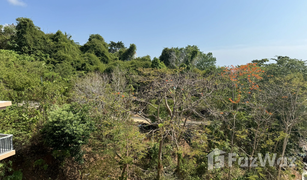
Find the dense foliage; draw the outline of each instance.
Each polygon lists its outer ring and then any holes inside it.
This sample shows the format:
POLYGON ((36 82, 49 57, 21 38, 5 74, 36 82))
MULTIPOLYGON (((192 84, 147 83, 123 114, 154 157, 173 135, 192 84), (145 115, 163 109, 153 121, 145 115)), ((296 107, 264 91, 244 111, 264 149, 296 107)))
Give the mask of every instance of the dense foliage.
POLYGON ((254 60, 250 64, 227 67, 215 67, 216 58, 210 53, 204 53, 196 46, 163 48, 160 57, 136 57, 137 46, 133 44, 126 48, 122 41, 107 43, 100 34, 92 34, 84 45, 75 44, 70 35, 59 31, 47 35, 28 18, 17 18, 17 25, 0 26, 0 100, 13 101, 12 106, 0 111, 0 132, 14 135, 14 144, 17 154, 0 163, 0 177, 20 179, 68 179, 186 179, 194 180, 207 179, 287 179, 295 177, 297 172, 303 169, 302 157, 306 155, 303 148, 306 141, 306 131, 307 67, 304 61, 284 56, 274 58, 275 63, 269 63, 268 59, 254 60), (237 160, 231 165, 227 163, 231 157, 225 156, 225 166, 211 170, 208 156, 216 148, 244 159, 248 165, 244 167, 237 160), (265 156, 267 152, 276 157, 275 164, 257 162, 257 168, 253 167, 253 157, 265 156), (289 163, 279 157, 296 157, 296 167, 288 167, 289 163))
POLYGON ((43 137, 48 145, 49 146, 58 152, 62 155, 64 154, 69 156, 76 157, 77 161, 83 162, 82 157, 81 146, 87 143, 88 139, 93 128, 87 114, 87 110, 83 107, 82 108, 78 107, 74 104, 70 105, 64 105, 60 108, 58 108, 51 110, 48 116, 48 122, 43 126, 42 133, 43 137))

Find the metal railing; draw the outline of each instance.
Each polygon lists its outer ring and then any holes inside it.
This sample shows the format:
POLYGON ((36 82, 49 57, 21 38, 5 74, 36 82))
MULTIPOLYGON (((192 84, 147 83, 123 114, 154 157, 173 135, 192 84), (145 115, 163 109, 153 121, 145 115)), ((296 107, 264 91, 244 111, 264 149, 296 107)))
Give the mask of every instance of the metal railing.
POLYGON ((0 154, 13 150, 13 135, 11 134, 0 134, 0 154))

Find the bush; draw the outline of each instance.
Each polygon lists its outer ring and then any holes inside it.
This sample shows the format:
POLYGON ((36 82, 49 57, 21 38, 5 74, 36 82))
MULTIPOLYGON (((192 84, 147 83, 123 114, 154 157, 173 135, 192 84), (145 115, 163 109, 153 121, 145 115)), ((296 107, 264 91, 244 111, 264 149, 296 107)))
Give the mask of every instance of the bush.
POLYGON ((45 125, 42 130, 42 134, 46 144, 54 150, 54 155, 58 156, 62 158, 69 156, 75 157, 77 162, 83 162, 82 156, 83 154, 81 150, 81 146, 87 143, 89 136, 93 129, 92 123, 89 120, 88 112, 88 108, 84 107, 80 107, 76 104, 69 105, 67 104, 60 107, 62 108, 57 107, 48 114, 48 121, 45 125))
POLYGON ((166 67, 164 63, 159 60, 159 59, 155 57, 152 62, 151 66, 152 68, 161 69, 165 69, 166 67))
POLYGON ((22 148, 29 143, 29 141, 33 135, 37 127, 36 126, 40 118, 39 113, 36 109, 33 108, 29 109, 25 107, 27 106, 18 106, 15 104, 4 110, 0 111, 0 132, 6 134, 13 134, 14 138, 14 146, 15 150, 18 150, 22 148))

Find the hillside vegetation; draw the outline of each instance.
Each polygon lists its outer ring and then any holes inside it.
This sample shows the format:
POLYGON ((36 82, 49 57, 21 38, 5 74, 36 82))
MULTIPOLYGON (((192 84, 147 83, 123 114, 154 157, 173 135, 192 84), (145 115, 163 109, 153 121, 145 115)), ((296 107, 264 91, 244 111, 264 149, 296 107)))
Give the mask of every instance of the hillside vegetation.
POLYGON ((107 43, 100 34, 92 34, 84 45, 74 42, 71 36, 60 31, 54 33, 46 34, 28 18, 17 18, 17 25, 0 26, 0 100, 12 101, 13 105, 0 112, 0 133, 14 135, 13 143, 17 154, 0 162, 0 177, 4 179, 119 179, 123 180, 180 179, 188 180, 215 179, 285 179, 298 178, 295 173, 303 170, 303 158, 305 154, 301 144, 306 141, 307 113, 306 109, 307 91, 307 67, 304 61, 283 56, 273 57, 274 63, 269 63, 269 59, 253 60, 245 65, 226 67, 216 67, 216 59, 212 53, 204 53, 196 45, 164 48, 160 57, 135 57, 137 46, 131 43, 127 48, 122 41, 107 43), (225 166, 212 169, 208 156, 216 148, 229 153, 236 153, 232 157, 225 154, 225 166), (276 152, 276 160, 272 166, 268 163, 262 166, 259 160, 253 161, 250 157, 264 156, 269 152, 272 158, 276 152), (148 123, 137 124, 130 117, 137 115, 148 120, 148 123), (281 157, 295 157, 295 167, 290 167, 291 162, 285 160, 277 161, 281 157), (228 164, 228 160, 236 157, 237 161, 228 164), (244 161, 239 164, 238 157, 243 157, 244 161), (247 166, 239 167, 245 162, 247 166), (200 123, 190 124, 191 121, 200 123), (256 162, 257 167, 252 166, 256 162))

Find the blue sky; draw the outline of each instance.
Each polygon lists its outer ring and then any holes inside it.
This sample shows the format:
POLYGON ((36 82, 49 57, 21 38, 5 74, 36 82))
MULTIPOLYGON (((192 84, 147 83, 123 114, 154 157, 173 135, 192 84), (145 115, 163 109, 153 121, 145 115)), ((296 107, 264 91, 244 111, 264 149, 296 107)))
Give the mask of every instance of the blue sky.
POLYGON ((137 56, 149 55, 153 57, 159 57, 164 47, 184 47, 188 45, 197 45, 204 53, 211 52, 216 57, 218 66, 245 64, 255 59, 273 58, 277 55, 300 59, 307 60, 307 0, 301 0, 188 0, 90 0, 4 0, 0 0, 0 24, 8 24, 15 23, 17 17, 25 17, 30 18, 46 33, 60 30, 71 35, 75 41, 84 44, 87 40, 90 34, 100 34, 106 42, 115 41, 123 41, 127 47, 131 43, 137 44, 137 56))

